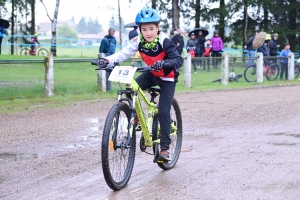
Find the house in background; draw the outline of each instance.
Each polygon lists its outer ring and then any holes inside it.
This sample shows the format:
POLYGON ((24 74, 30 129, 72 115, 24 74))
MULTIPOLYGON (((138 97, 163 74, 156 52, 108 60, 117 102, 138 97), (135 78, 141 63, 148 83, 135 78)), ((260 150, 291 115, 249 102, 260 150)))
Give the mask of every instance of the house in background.
MULTIPOLYGON (((97 34, 77 34, 78 36, 78 41, 76 44, 72 44, 72 46, 83 45, 96 46, 100 46, 101 40, 108 34, 108 30, 103 30, 97 34)), ((38 31, 40 40, 41 39, 48 39, 52 37, 51 22, 43 22, 38 25, 38 31)), ((57 27, 58 27, 64 24, 68 25, 71 28, 76 32, 76 25, 73 21, 69 20, 59 20, 57 23, 57 27)), ((123 33, 122 36, 122 46, 126 46, 129 42, 128 35, 128 33, 123 33)), ((117 41, 117 46, 119 43, 119 33, 117 30, 114 35, 115 36, 117 41)))

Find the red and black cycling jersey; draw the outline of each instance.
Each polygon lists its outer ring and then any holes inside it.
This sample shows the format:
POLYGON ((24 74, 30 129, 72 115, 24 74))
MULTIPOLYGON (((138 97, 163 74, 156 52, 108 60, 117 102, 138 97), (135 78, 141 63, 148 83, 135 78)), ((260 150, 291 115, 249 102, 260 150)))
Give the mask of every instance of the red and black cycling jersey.
POLYGON ((139 51, 142 58, 146 64, 146 65, 151 66, 157 61, 162 60, 168 61, 172 67, 163 69, 159 71, 152 71, 153 75, 167 81, 177 81, 177 77, 179 74, 178 70, 182 66, 183 62, 182 58, 178 52, 174 43, 172 43, 170 39, 163 32, 159 32, 159 39, 156 46, 151 49, 147 49, 143 47, 138 36, 132 39, 129 45, 125 47, 120 51, 110 56, 106 57, 110 63, 118 62, 122 62, 127 59, 131 56, 135 54, 136 51, 139 51))

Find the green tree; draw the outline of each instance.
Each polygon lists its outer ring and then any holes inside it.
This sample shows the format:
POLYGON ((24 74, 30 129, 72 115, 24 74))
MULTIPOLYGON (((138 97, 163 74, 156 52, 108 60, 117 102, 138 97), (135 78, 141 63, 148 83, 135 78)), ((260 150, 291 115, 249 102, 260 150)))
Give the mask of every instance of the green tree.
POLYGON ((76 42, 78 38, 77 33, 71 28, 66 24, 64 24, 60 26, 57 29, 57 34, 59 38, 58 39, 57 43, 62 44, 66 44, 76 42))
POLYGON ((87 26, 86 21, 84 17, 81 17, 80 21, 79 22, 76 27, 76 30, 80 33, 82 34, 87 32, 87 26))

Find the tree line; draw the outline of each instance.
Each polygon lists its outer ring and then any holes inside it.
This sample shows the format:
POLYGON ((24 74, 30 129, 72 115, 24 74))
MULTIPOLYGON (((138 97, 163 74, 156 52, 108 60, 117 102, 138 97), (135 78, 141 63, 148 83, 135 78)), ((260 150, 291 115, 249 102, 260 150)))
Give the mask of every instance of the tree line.
MULTIPOLYGON (((292 51, 299 50, 300 40, 300 0, 171 0, 149 0, 145 5, 159 11, 163 16, 167 15, 163 20, 162 25, 163 31, 179 29, 181 18, 185 25, 189 25, 195 28, 208 28, 209 24, 213 24, 214 28, 219 31, 219 35, 223 38, 224 42, 233 42, 237 45, 244 45, 251 36, 257 31, 264 31, 268 33, 279 33, 278 43, 290 42, 292 51)), ((0 17, 10 16, 11 27, 10 28, 13 36, 17 24, 23 31, 33 35, 36 31, 35 16, 35 8, 36 0, 0 0, 0 17), (19 24, 21 19, 27 22, 24 24, 19 24), (9 3, 10 8, 6 7, 9 3)), ((120 15, 120 6, 118 9, 119 17, 119 30, 121 35, 121 24, 124 24, 120 15)), ((92 21, 91 25, 97 30, 102 28, 96 21, 92 21)), ((128 6, 133 3, 141 0, 128 0, 128 6)), ((53 16, 52 23, 56 20, 53 16)), ((52 32, 56 33, 56 28, 52 32)), ((55 1, 59 4, 59 0, 55 1)), ((83 24, 80 20, 79 24, 83 24)), ((13 55, 13 47, 12 52, 13 55)))

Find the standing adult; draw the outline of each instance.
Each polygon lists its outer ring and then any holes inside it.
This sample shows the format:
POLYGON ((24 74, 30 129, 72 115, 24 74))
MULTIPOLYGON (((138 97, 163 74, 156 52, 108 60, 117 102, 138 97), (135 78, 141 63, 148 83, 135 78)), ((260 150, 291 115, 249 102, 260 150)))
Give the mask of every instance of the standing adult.
POLYGON ((134 26, 134 29, 130 31, 128 37, 129 37, 129 41, 130 40, 135 37, 139 35, 138 34, 137 30, 138 26, 134 26))
MULTIPOLYGON (((99 53, 103 53, 106 55, 104 56, 109 56, 115 53, 116 47, 116 40, 114 36, 115 32, 116 31, 112 28, 109 28, 108 33, 108 35, 107 35, 102 39, 99 50, 99 53)), ((111 72, 106 72, 106 89, 107 91, 111 89, 111 82, 109 81, 108 80, 110 73, 111 72)))
POLYGON ((212 50, 212 54, 213 60, 212 58, 213 68, 216 69, 217 69, 218 63, 218 57, 221 57, 220 51, 221 52, 223 48, 223 42, 217 30, 215 30, 214 33, 213 37, 211 39, 212 50))
POLYGON ((184 45, 184 41, 181 29, 177 29, 177 33, 176 31, 174 31, 174 35, 171 39, 172 41, 176 46, 176 48, 179 54, 181 55, 183 51, 184 45))
POLYGON ((0 56, 1 54, 1 50, 2 40, 4 36, 4 29, 3 25, 0 24, 0 56))
POLYGON ((187 42, 187 46, 186 48, 188 53, 190 53, 192 58, 192 61, 191 61, 194 68, 194 72, 195 74, 197 73, 197 69, 196 62, 193 58, 194 58, 196 53, 195 52, 198 45, 198 41, 195 37, 195 36, 194 32, 193 32, 189 34, 190 38, 187 42))
POLYGON ((268 44, 270 51, 269 53, 271 57, 272 56, 276 57, 274 58, 271 59, 276 63, 277 61, 276 55, 277 57, 278 51, 278 47, 281 45, 277 45, 278 34, 276 33, 271 35, 271 39, 269 43, 268 44))
MULTIPOLYGON (((201 30, 200 32, 199 30, 197 38, 198 42, 198 47, 196 48, 198 48, 196 52, 197 52, 196 57, 202 57, 204 53, 204 48, 206 40, 201 30)), ((198 67, 203 67, 202 65, 202 61, 201 59, 197 62, 198 67)))
POLYGON ((280 76, 280 80, 283 80, 283 75, 285 72, 285 80, 289 79, 288 78, 288 58, 287 58, 289 54, 290 52, 291 54, 290 45, 289 43, 286 43, 283 50, 281 51, 280 56, 281 57, 280 61, 281 67, 280 76))
POLYGON ((248 56, 249 58, 248 62, 248 66, 252 65, 254 62, 255 53, 255 49, 254 49, 252 44, 255 37, 258 33, 257 31, 253 36, 249 38, 246 45, 247 47, 248 56))

